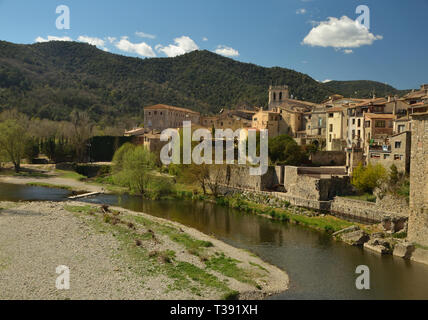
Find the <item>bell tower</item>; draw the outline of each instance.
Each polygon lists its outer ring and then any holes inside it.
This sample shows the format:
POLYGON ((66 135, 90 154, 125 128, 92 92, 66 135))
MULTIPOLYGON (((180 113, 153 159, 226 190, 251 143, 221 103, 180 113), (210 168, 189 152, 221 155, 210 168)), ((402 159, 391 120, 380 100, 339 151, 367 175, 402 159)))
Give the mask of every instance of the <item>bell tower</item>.
POLYGON ((279 85, 274 86, 272 84, 269 88, 269 101, 268 110, 272 110, 274 108, 278 107, 284 100, 289 98, 289 89, 287 85, 279 85))

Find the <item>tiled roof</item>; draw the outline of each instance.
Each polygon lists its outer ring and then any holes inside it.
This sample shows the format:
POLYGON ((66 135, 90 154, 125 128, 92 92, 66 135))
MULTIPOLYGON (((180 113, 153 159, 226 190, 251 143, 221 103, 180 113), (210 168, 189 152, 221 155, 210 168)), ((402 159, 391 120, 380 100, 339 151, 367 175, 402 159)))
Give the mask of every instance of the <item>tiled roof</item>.
POLYGON ((345 110, 345 108, 341 107, 333 107, 331 108, 327 108, 326 111, 327 113, 332 112, 341 112, 345 110))
POLYGON ((188 113, 199 114, 199 113, 189 109, 172 106, 161 104, 156 104, 158 105, 149 106, 144 108, 144 110, 152 110, 163 109, 177 111, 184 112, 188 113))

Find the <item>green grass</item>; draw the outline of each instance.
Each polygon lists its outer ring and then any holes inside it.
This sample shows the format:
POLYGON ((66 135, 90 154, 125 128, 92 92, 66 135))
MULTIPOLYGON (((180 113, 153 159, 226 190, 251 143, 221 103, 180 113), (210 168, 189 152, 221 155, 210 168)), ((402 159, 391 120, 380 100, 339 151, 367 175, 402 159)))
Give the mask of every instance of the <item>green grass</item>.
POLYGON ((26 183, 27 186, 32 186, 48 188, 55 188, 67 190, 71 191, 74 189, 70 186, 62 185, 58 185, 46 183, 36 182, 29 182, 31 183, 26 183))
POLYGON ((269 206, 245 200, 238 196, 226 197, 217 199, 217 204, 223 205, 249 213, 270 216, 272 219, 285 222, 290 222, 330 233, 344 229, 355 224, 348 221, 327 215, 323 216, 324 217, 318 216, 311 217, 293 213, 290 210, 286 209, 273 208, 269 206))
MULTIPOLYGON (((223 297, 236 296, 235 292, 228 288, 225 282, 220 280, 214 275, 203 269, 190 263, 176 260, 175 252, 170 250, 155 252, 149 252, 141 246, 136 246, 136 241, 153 241, 153 234, 157 239, 161 233, 166 235, 172 240, 189 250, 196 250, 201 254, 202 250, 212 246, 211 242, 194 239, 188 235, 173 227, 155 222, 144 217, 125 214, 120 214, 119 216, 121 223, 112 224, 114 217, 101 214, 100 209, 91 205, 81 206, 71 206, 67 205, 65 209, 84 218, 85 221, 100 233, 113 234, 120 244, 120 252, 116 253, 116 258, 121 259, 126 259, 131 270, 143 278, 147 276, 165 275, 172 280, 167 290, 179 290, 187 289, 197 295, 201 295, 202 290, 207 287, 213 288, 219 290, 223 297), (141 234, 141 229, 147 230, 149 227, 153 233, 148 232, 141 234), (135 226, 137 230, 127 227, 130 222, 135 226)), ((235 270, 232 274, 238 277, 242 277, 239 273, 235 270)), ((231 265, 226 271, 232 270, 231 265)))
POLYGON ((62 178, 71 179, 79 181, 81 181, 85 179, 87 179, 87 177, 76 172, 72 171, 61 170, 55 169, 56 173, 62 178))
POLYGON ((29 170, 27 169, 23 169, 18 173, 11 169, 1 169, 0 171, 0 175, 5 176, 27 177, 44 178, 50 177, 46 173, 38 171, 29 170))
POLYGON ((211 258, 206 262, 207 268, 211 269, 220 273, 228 277, 236 279, 241 282, 250 284, 255 286, 258 284, 253 280, 253 275, 238 266, 239 261, 226 256, 222 253, 219 255, 211 258))
POLYGON ((415 243, 414 246, 415 244, 415 248, 426 250, 428 250, 428 246, 420 245, 422 244, 415 243))
POLYGON ((366 201, 375 203, 376 201, 376 196, 373 195, 368 193, 364 193, 366 194, 358 195, 353 195, 345 196, 343 197, 355 200, 366 201))

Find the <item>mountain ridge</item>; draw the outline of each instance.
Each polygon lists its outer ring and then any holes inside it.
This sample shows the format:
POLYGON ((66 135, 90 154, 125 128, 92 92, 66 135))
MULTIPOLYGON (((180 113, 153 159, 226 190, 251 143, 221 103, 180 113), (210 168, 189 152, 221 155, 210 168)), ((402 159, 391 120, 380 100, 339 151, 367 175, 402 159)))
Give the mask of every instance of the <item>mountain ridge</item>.
MULTIPOLYGON (((16 44, 0 40, 0 110, 15 108, 31 116, 56 120, 67 120, 72 109, 86 110, 94 120, 103 124, 129 119, 142 120, 144 106, 160 103, 169 104, 187 108, 204 113, 215 113, 224 108, 239 108, 245 106, 266 106, 268 98, 267 90, 269 85, 275 83, 288 85, 295 98, 319 103, 333 93, 348 93, 355 84, 345 84, 339 81, 323 84, 305 74, 289 69, 277 67, 268 68, 249 63, 240 62, 206 50, 195 51, 172 58, 138 58, 109 53, 85 43, 56 41, 32 44, 16 44), (335 91, 339 87, 342 92, 335 91)), ((361 91, 358 97, 367 97, 367 85, 378 88, 380 83, 371 82, 357 86, 361 91)), ((388 86, 386 94, 396 94, 400 91, 388 86)))

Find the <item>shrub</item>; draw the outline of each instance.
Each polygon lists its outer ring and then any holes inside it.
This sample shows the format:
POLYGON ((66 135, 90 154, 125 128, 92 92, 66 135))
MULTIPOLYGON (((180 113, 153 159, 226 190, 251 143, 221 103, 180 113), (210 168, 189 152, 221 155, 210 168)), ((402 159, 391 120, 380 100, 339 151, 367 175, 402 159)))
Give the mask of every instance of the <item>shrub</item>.
POLYGON ((386 169, 380 164, 374 165, 370 164, 366 167, 364 167, 361 162, 355 170, 354 170, 351 182, 360 192, 367 192, 372 193, 374 189, 380 186, 387 179, 388 175, 386 169))

